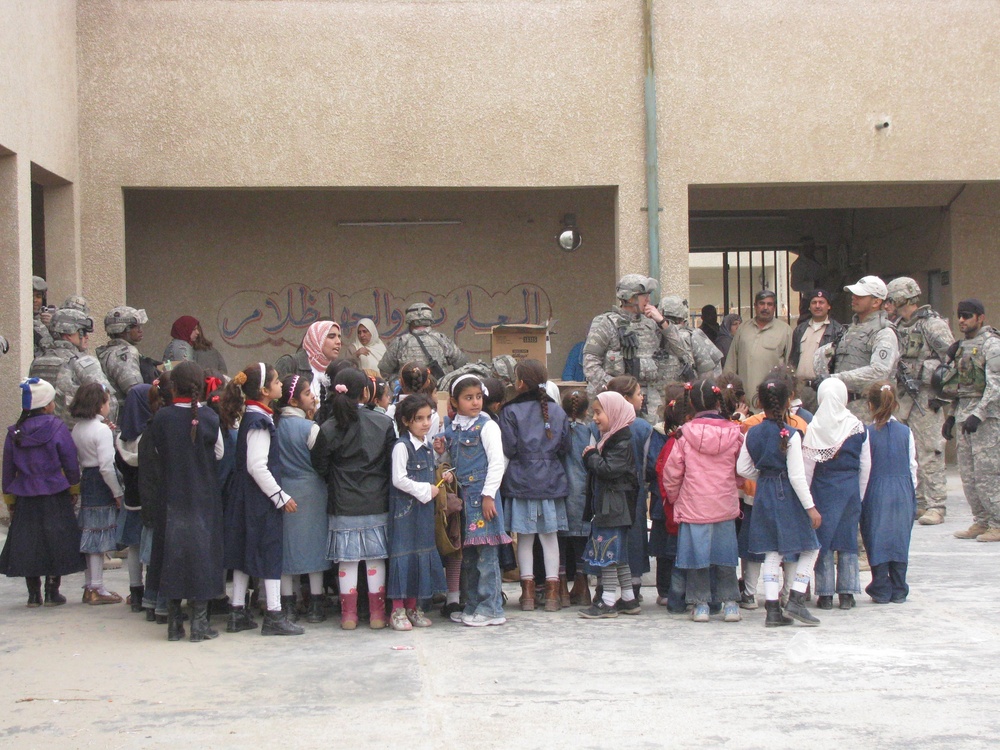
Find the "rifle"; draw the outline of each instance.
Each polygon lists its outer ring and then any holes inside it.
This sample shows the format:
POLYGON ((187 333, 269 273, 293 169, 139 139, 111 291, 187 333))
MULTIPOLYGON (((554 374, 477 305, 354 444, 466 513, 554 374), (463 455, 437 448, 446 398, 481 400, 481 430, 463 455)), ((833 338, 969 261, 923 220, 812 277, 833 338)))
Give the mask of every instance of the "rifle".
POLYGON ((900 361, 897 366, 896 375, 896 380, 899 387, 907 393, 911 398, 920 415, 924 416, 926 413, 920 404, 918 399, 920 382, 912 377, 904 363, 900 361))

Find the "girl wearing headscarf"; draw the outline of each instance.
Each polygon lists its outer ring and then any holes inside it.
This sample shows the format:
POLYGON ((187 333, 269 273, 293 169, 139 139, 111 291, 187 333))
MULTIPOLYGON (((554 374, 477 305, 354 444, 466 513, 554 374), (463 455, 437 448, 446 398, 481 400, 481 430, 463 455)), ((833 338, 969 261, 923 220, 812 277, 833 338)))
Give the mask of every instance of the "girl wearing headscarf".
POLYGON ((584 519, 591 522, 591 533, 583 557, 584 562, 602 571, 603 594, 588 608, 580 611, 580 616, 586 619, 616 618, 620 612, 637 615, 640 611, 632 587, 632 575, 628 564, 627 535, 632 523, 631 509, 638 489, 630 427, 636 416, 635 409, 620 393, 607 391, 598 395, 592 404, 593 418, 601 436, 596 445, 583 449, 584 463, 588 473, 587 495, 584 519), (617 601, 619 587, 621 591, 621 602, 617 601))
POLYGON ((371 369, 378 370, 379 363, 386 352, 386 345, 381 342, 378 330, 372 319, 364 318, 359 320, 355 329, 354 339, 348 346, 348 352, 351 358, 357 362, 359 369, 371 369))
POLYGON ((816 531, 821 547, 815 570, 816 590, 819 609, 831 609, 834 592, 838 594, 840 609, 849 610, 855 605, 854 594, 860 592, 858 557, 858 533, 864 495, 867 487, 871 464, 868 435, 863 424, 846 409, 849 394, 843 381, 828 377, 817 390, 819 407, 804 438, 802 450, 806 477, 815 503, 824 521, 816 531), (837 556, 836 573, 834 567, 834 552, 837 556))
POLYGON ((115 440, 116 450, 115 464, 122 476, 124 490, 122 506, 119 512, 116 543, 128 549, 127 561, 128 565, 130 593, 128 600, 133 613, 143 613, 142 601, 144 593, 140 547, 142 532, 141 502, 139 494, 139 458, 138 449, 139 439, 154 414, 149 400, 150 385, 140 383, 130 389, 126 398, 121 419, 121 431, 115 440))

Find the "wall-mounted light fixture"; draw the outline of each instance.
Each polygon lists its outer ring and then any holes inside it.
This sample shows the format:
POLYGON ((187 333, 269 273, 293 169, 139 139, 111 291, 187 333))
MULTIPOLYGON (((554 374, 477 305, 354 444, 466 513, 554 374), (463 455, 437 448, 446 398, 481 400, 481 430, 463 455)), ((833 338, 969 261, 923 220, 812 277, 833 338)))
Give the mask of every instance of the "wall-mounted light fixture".
POLYGON ((566 214, 562 220, 562 229, 557 236, 557 241, 560 249, 566 252, 572 252, 577 250, 582 244, 582 237, 579 231, 576 227, 576 219, 575 214, 566 214))

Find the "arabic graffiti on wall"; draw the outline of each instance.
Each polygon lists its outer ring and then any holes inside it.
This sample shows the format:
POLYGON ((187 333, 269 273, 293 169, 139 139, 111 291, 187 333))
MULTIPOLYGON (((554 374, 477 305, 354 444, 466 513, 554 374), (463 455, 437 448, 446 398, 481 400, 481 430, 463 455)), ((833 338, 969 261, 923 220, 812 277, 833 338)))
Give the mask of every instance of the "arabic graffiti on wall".
POLYGON ((417 292, 400 298, 389 290, 377 287, 358 291, 348 295, 329 288, 313 289, 303 284, 291 284, 278 291, 243 290, 235 293, 224 301, 218 313, 218 326, 222 337, 231 347, 247 348, 270 344, 276 346, 299 345, 306 330, 312 323, 322 319, 332 319, 341 324, 345 339, 351 337, 358 320, 365 318, 373 319, 384 343, 405 331, 404 312, 407 306, 419 301, 427 303, 434 311, 434 328, 453 338, 461 349, 472 354, 490 352, 490 338, 476 334, 490 331, 495 324, 542 324, 551 318, 551 304, 547 293, 535 284, 521 283, 503 292, 490 293, 481 287, 473 285, 463 286, 445 293, 417 292))

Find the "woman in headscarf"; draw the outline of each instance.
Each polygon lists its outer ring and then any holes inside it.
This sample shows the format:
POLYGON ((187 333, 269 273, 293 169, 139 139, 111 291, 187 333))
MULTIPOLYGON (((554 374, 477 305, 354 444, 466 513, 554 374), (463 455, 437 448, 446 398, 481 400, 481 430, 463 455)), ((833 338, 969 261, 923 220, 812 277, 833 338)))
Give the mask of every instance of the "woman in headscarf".
POLYGON ((378 370, 379 363, 386 352, 386 346, 381 341, 377 327, 370 318, 364 318, 359 320, 356 327, 353 341, 349 343, 348 348, 349 357, 356 362, 359 368, 363 370, 369 369, 378 370))
POLYGON ((227 366, 222 354, 214 349, 212 342, 205 338, 200 322, 192 316, 182 316, 174 321, 170 334, 172 339, 164 351, 163 360, 174 362, 189 360, 196 361, 204 370, 210 370, 219 375, 228 375, 227 366))
POLYGON ((738 314, 727 314, 723 318, 714 342, 716 347, 723 353, 723 358, 722 363, 723 366, 736 330, 742 322, 742 317, 738 314))
POLYGON ((290 374, 297 374, 309 380, 313 392, 319 399, 318 403, 324 403, 329 381, 325 370, 340 354, 342 343, 341 326, 335 322, 326 320, 316 322, 310 325, 303 338, 301 348, 293 355, 283 355, 274 365, 281 379, 290 374))
POLYGON ((860 592, 858 556, 858 535, 863 496, 867 487, 871 464, 870 450, 864 425, 847 410, 848 392, 843 380, 828 378, 822 382, 817 392, 819 407, 806 433, 802 446, 805 474, 818 511, 822 517, 822 523, 816 531, 821 547, 815 570, 816 591, 819 609, 832 609, 833 593, 839 594, 839 609, 849 610, 855 605, 854 594, 860 592), (834 552, 837 552, 837 563, 834 569, 834 552))

